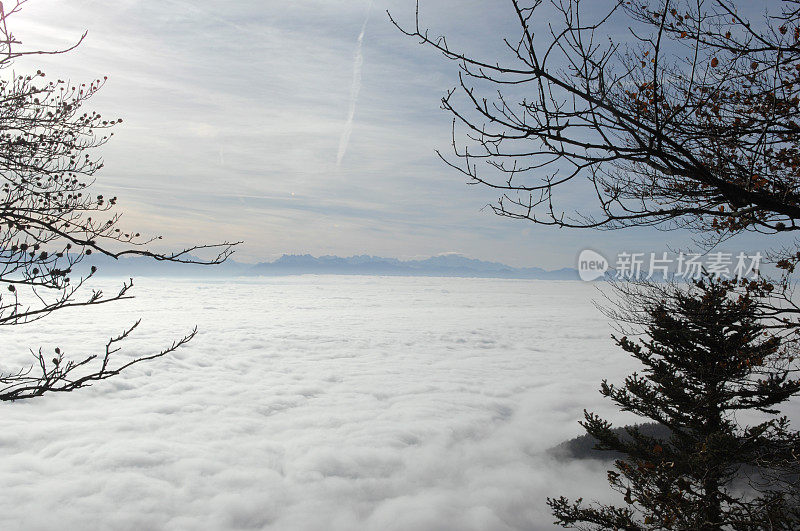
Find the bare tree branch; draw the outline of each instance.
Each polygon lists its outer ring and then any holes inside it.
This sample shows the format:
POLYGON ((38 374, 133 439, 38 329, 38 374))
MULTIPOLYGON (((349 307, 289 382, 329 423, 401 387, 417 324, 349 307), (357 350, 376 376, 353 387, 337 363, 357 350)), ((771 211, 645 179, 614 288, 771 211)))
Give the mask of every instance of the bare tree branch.
MULTIPOLYGON (((132 281, 124 282, 117 293, 108 296, 96 289, 84 295, 85 284, 97 273, 94 266, 84 275, 78 274, 77 266, 96 253, 117 259, 128 256, 142 256, 158 261, 211 265, 222 263, 232 254, 238 242, 196 245, 176 252, 160 252, 153 247, 161 240, 161 236, 146 236, 121 226, 121 215, 116 209, 117 198, 94 193, 91 188, 104 161, 95 153, 114 135, 110 130, 123 121, 84 110, 85 105, 106 83, 106 77, 78 84, 58 79, 50 81, 41 70, 29 75, 13 75, 0 78, 0 286, 0 325, 18 325, 43 319, 54 312, 70 308, 82 308, 131 298, 132 281)), ((35 366, 0 375, 0 400, 14 400, 39 396, 46 392, 68 392, 115 375, 132 365, 168 354, 193 339, 196 329, 167 348, 126 362, 113 363, 118 346, 137 327, 139 322, 109 341, 104 355, 86 355, 78 361, 67 360, 58 348, 51 363, 40 349, 34 353, 35 366)), ((86 37, 85 32, 73 45, 54 51, 27 50, 9 29, 8 18, 19 12, 27 0, 0 3, 0 72, 8 68, 15 59, 25 55, 63 54, 80 45, 86 37)))

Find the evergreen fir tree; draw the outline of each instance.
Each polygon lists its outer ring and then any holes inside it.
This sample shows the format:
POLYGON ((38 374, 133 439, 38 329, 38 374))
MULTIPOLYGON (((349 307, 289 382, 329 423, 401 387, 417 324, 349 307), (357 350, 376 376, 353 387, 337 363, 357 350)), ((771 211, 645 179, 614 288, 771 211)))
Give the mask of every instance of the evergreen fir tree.
POLYGON ((742 283, 706 278, 689 287, 653 287, 640 292, 638 322, 643 325, 646 339, 613 338, 619 346, 644 365, 643 372, 630 375, 620 387, 603 382, 600 391, 623 409, 668 428, 670 439, 650 438, 635 427, 626 428, 627 437, 615 434, 610 423, 587 411, 582 425, 598 442, 597 449, 619 451, 626 457, 615 462, 615 470, 607 472, 610 486, 622 495, 624 505, 585 505, 581 499, 572 502, 563 497, 547 500, 559 525, 581 529, 651 530, 656 529, 714 530, 731 529, 800 529, 800 516, 797 483, 800 452, 800 433, 790 430, 789 423, 775 408, 800 391, 800 380, 792 378, 792 343, 773 333, 763 314, 764 283, 742 283), (749 427, 737 418, 745 412, 757 414, 749 427))

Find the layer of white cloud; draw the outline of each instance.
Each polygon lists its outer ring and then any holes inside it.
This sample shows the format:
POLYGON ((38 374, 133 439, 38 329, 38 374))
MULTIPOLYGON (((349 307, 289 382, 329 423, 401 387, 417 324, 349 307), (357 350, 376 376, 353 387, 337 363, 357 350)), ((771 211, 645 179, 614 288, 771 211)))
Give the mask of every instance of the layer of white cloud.
MULTIPOLYGON (((160 346, 199 323, 201 332, 193 343, 179 352, 81 392, 4 405, 0 431, 0 487, 0 527, 7 529, 195 529, 344 530, 539 530, 552 528, 544 498, 561 494, 605 499, 604 468, 596 463, 556 463, 542 454, 545 449, 579 433, 582 408, 591 408, 616 420, 622 418, 596 391, 602 377, 617 381, 633 368, 629 358, 610 344, 608 324, 589 302, 597 293, 590 284, 492 280, 320 277, 307 276, 234 282, 142 281, 137 300, 114 307, 54 316, 46 328, 15 327, 4 332, 0 348, 24 356, 27 347, 60 345, 68 354, 88 353, 140 315, 146 320, 127 347, 129 356, 160 346)), ((5 367, 16 361, 4 355, 5 367)))

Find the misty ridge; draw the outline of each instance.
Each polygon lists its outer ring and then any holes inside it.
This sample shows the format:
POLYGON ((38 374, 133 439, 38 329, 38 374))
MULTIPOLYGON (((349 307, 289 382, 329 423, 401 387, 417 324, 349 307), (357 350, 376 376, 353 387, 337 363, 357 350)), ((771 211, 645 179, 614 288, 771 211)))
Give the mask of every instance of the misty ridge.
POLYGON ((91 266, 96 266, 101 276, 134 276, 198 278, 210 278, 274 276, 314 274, 443 277, 552 280, 578 280, 578 270, 571 268, 548 270, 536 267, 517 268, 505 264, 474 259, 458 254, 446 254, 418 260, 405 260, 367 255, 359 255, 350 257, 299 255, 284 254, 274 261, 252 264, 229 260, 222 264, 210 267, 199 264, 183 264, 171 262, 158 262, 142 257, 124 257, 118 260, 104 256, 93 256, 90 261, 81 262, 74 269, 80 273, 88 271, 91 266))
MULTIPOLYGON (((44 398, 6 409, 1 474, 12 487, 0 501, 0 529, 16 529, 23 518, 27 529, 85 529, 87 514, 103 529, 199 529, 419 531, 542 531, 555 528, 542 500, 553 491, 578 496, 588 487, 604 500, 605 465, 594 459, 557 460, 546 450, 581 433, 577 421, 584 406, 610 411, 598 398, 597 383, 603 377, 622 379, 630 364, 608 344, 608 323, 590 302, 596 294, 595 285, 579 282, 533 282, 497 279, 288 275, 256 278, 206 280, 137 278, 137 296, 111 313, 103 306, 56 315, 35 337, 43 345, 57 344, 68 354, 101 349, 106 336, 145 312, 141 333, 130 338, 126 358, 198 325, 197 348, 179 350, 156 369, 145 365, 82 391, 44 398), (87 319, 96 325, 91 335, 80 324, 87 319), (29 472, 31 458, 42 463, 29 472)), ((24 326, 0 337, 7 363, 25 363, 27 352, 11 347, 31 334, 24 326)), ((96 287, 112 293, 119 280, 100 279, 96 287)), ((622 425, 630 419, 614 415, 622 425)))
MULTIPOLYGON (((592 282, 619 279, 619 273, 628 279, 650 279, 646 263, 636 275, 610 268, 596 276, 582 278, 578 268, 564 268, 549 270, 538 267, 515 267, 498 262, 479 260, 455 253, 446 253, 422 259, 403 260, 396 258, 367 255, 357 255, 346 257, 327 255, 316 257, 309 254, 285 254, 271 262, 248 263, 229 259, 212 267, 198 263, 181 263, 151 260, 145 257, 123 257, 116 259, 103 255, 94 255, 77 263, 72 269, 79 274, 88 274, 92 266, 96 266, 100 277, 161 277, 195 279, 211 278, 266 277, 294 275, 408 276, 413 277, 438 277, 570 281, 582 280, 592 282)), ((687 278, 676 273, 674 267, 664 275, 655 274, 652 279, 674 281, 679 283, 686 282, 687 278)), ((774 267, 765 263, 765 270, 769 273, 774 273, 774 267)), ((191 255, 186 255, 188 261, 201 261, 191 255)), ((789 278, 798 278, 793 272, 789 278)))

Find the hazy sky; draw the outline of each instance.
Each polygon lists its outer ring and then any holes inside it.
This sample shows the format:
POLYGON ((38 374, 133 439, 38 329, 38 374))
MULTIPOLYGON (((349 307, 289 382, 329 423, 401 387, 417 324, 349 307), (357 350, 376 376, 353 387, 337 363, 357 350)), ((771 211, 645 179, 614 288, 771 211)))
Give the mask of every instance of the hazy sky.
MULTIPOLYGON (((451 117, 439 109, 440 96, 456 82, 454 65, 399 33, 388 21, 387 8, 401 21, 412 22, 413 0, 270 1, 144 0, 31 0, 10 26, 26 46, 42 48, 64 47, 86 30, 90 33, 81 47, 70 54, 17 62, 19 72, 42 67, 50 75, 81 81, 108 75, 108 83, 92 103, 92 109, 125 120, 103 153, 106 163, 97 187, 119 196, 128 227, 158 233, 175 246, 226 239, 247 241, 236 258, 245 261, 269 260, 284 253, 369 254, 409 258, 455 251, 478 258, 551 268, 572 266, 579 251, 587 246, 610 253, 620 250, 663 250, 665 235, 675 247, 689 242, 679 235, 637 230, 606 233, 550 229, 496 217, 484 206, 496 198, 492 191, 466 185, 463 177, 438 161, 434 148, 448 149, 451 117)), ((422 0, 422 18, 436 32, 476 53, 491 56, 498 51, 503 35, 514 35, 509 1, 422 0)), ((752 237, 732 248, 760 246, 752 237)))

